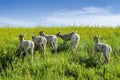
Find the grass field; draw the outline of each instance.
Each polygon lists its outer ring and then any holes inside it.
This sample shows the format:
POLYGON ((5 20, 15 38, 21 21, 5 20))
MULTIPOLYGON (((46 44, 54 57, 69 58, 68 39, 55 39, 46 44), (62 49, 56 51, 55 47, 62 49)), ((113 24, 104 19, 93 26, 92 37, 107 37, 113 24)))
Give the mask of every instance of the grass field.
MULTIPOLYGON (((120 27, 115 28, 99 27, 91 27, 87 26, 81 27, 72 26, 68 27, 43 27, 37 26, 34 28, 19 28, 5 27, 0 28, 0 79, 3 80, 52 80, 119 80, 120 78, 120 27), (81 37, 80 42, 78 48, 78 52, 73 52, 69 49, 64 49, 64 46, 62 46, 60 53, 56 53, 52 54, 48 44, 47 48, 44 54, 40 54, 36 51, 35 54, 34 60, 31 60, 31 55, 26 56, 25 55, 23 63, 19 57, 19 51, 17 51, 19 46, 19 40, 18 36, 20 33, 24 33, 26 35, 25 38, 26 39, 32 40, 31 36, 34 35, 39 35, 39 30, 44 30, 46 34, 55 34, 60 31, 64 34, 64 33, 68 33, 72 31, 72 30, 76 30, 77 32, 80 36, 81 37), (110 63, 106 64, 103 64, 98 62, 99 54, 95 57, 93 57, 94 53, 94 44, 93 37, 96 35, 100 35, 100 42, 106 43, 110 45, 112 45, 111 46, 113 50, 111 54, 110 63)), ((62 45, 63 41, 59 37, 58 44, 58 48, 62 45)), ((105 60, 104 56, 103 58, 103 62, 105 60)), ((70 42, 67 44, 70 45, 70 42)))

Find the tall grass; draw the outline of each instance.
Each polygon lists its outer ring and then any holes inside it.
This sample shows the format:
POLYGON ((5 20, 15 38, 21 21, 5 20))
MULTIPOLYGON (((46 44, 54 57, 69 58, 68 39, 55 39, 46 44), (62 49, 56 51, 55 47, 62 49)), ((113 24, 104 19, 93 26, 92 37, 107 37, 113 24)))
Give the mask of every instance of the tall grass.
MULTIPOLYGON (((103 28, 95 27, 87 27, 89 26, 83 27, 76 26, 60 27, 50 27, 52 28, 46 27, 42 27, 38 26, 34 28, 10 28, 8 27, 4 28, 0 28, 0 79, 11 80, 16 80, 14 79, 23 80, 119 80, 120 78, 120 51, 120 28, 111 28, 101 27, 103 28), (34 35, 39 35, 39 30, 44 30, 46 34, 55 34, 60 31, 63 33, 68 33, 72 31, 72 30, 76 30, 79 35, 80 35, 81 39, 78 48, 78 53, 74 52, 73 52, 68 48, 64 48, 63 43, 63 42, 59 37, 58 46, 60 50, 58 53, 56 53, 52 54, 48 44, 46 49, 45 54, 40 54, 37 52, 35 52, 35 56, 34 60, 31 60, 31 55, 29 54, 30 55, 24 57, 24 61, 22 63, 19 57, 19 52, 18 48, 20 43, 19 42, 18 35, 21 33, 25 33, 25 39, 27 39, 32 40, 31 36, 34 35), (100 64, 98 61, 98 56, 94 58, 93 56, 94 52, 94 44, 93 39, 94 35, 100 35, 100 41, 108 44, 111 45, 111 46, 113 50, 111 54, 111 59, 109 64, 100 64)), ((69 41, 68 45, 69 47, 70 43, 69 41)), ((103 56, 103 60, 105 60, 104 58, 103 56)))

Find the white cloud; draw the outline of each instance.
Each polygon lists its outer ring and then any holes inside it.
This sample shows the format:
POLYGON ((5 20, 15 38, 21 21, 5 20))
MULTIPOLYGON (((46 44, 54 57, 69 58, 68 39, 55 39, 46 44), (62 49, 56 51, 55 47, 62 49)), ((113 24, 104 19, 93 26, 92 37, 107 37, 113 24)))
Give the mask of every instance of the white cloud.
POLYGON ((88 15, 93 14, 91 15, 95 14, 93 15, 98 14, 96 15, 100 14, 98 15, 104 15, 111 14, 110 8, 109 7, 105 8, 97 7, 85 7, 79 10, 73 10, 69 11, 65 10, 55 12, 49 16, 58 16, 62 17, 60 16, 66 17, 64 16, 68 17, 69 15, 69 17, 73 16, 84 15, 88 15))
POLYGON ((97 7, 84 7, 83 9, 84 13, 89 14, 110 14, 111 12, 110 13, 110 8, 109 7, 105 8, 97 7))
POLYGON ((0 23, 1 25, 5 25, 18 26, 32 26, 38 24, 31 21, 26 21, 24 20, 22 21, 10 18, 2 17, 0 15, 0 23))
POLYGON ((28 21, 27 20, 23 20, 21 21, 9 18, 0 17, 0 24, 18 25, 27 26, 40 25, 52 26, 55 25, 59 26, 66 25, 97 25, 101 26, 102 25, 112 26, 116 26, 120 25, 120 14, 117 15, 112 13, 111 8, 111 7, 102 8, 100 7, 85 7, 79 10, 74 10, 70 11, 66 10, 57 11, 42 17, 34 19, 34 20, 32 19, 28 21))
POLYGON ((116 26, 120 25, 119 18, 120 20, 120 15, 118 15, 112 14, 112 13, 109 7, 105 8, 97 7, 86 7, 79 10, 67 11, 64 10, 62 11, 55 12, 52 14, 48 16, 44 17, 41 19, 41 23, 39 24, 54 25, 97 25, 102 26, 100 25, 112 26, 116 26))
POLYGON ((75 17, 68 18, 64 17, 58 18, 60 17, 48 17, 42 20, 41 23, 42 24, 43 24, 46 25, 44 24, 49 25, 96 25, 103 26, 101 25, 112 26, 116 26, 120 25, 120 15, 104 15, 106 16, 102 15, 93 15, 87 16, 89 15, 85 16, 78 16, 77 19, 75 15, 75 17))

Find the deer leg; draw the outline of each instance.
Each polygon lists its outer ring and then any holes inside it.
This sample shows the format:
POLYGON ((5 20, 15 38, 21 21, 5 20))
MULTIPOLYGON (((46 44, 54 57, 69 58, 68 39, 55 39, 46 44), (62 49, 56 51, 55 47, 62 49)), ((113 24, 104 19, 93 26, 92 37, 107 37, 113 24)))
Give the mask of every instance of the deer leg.
POLYGON ((104 56, 106 60, 107 64, 108 63, 110 59, 109 60, 110 56, 109 54, 105 54, 104 56))
POLYGON ((46 44, 43 44, 43 54, 45 52, 46 44))
POLYGON ((50 45, 54 50, 54 46, 52 42, 50 45))
POLYGON ((39 49, 39 53, 43 53, 42 52, 43 47, 41 43, 39 49))
POLYGON ((28 47, 25 51, 26 55, 28 55, 28 49, 29 51, 28 47))
POLYGON ((34 53, 34 49, 33 47, 30 51, 32 56, 32 60, 33 59, 34 53))
POLYGON ((57 52, 57 44, 55 43, 53 43, 55 51, 57 52))
POLYGON ((22 61, 23 53, 26 51, 24 50, 22 51, 21 52, 20 57, 22 61))
POLYGON ((100 53, 100 58, 99 59, 101 63, 102 61, 102 53, 100 53))

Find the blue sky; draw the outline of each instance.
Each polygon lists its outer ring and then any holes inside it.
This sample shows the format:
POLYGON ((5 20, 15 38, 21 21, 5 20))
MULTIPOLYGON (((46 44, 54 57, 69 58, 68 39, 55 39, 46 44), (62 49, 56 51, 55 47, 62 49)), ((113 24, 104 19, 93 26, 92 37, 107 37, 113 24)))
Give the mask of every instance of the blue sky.
POLYGON ((28 26, 43 25, 50 26, 55 25, 59 26, 66 25, 102 25, 115 26, 120 25, 120 5, 119 7, 120 0, 0 0, 0 24, 1 26, 5 25, 20 26, 28 26))

